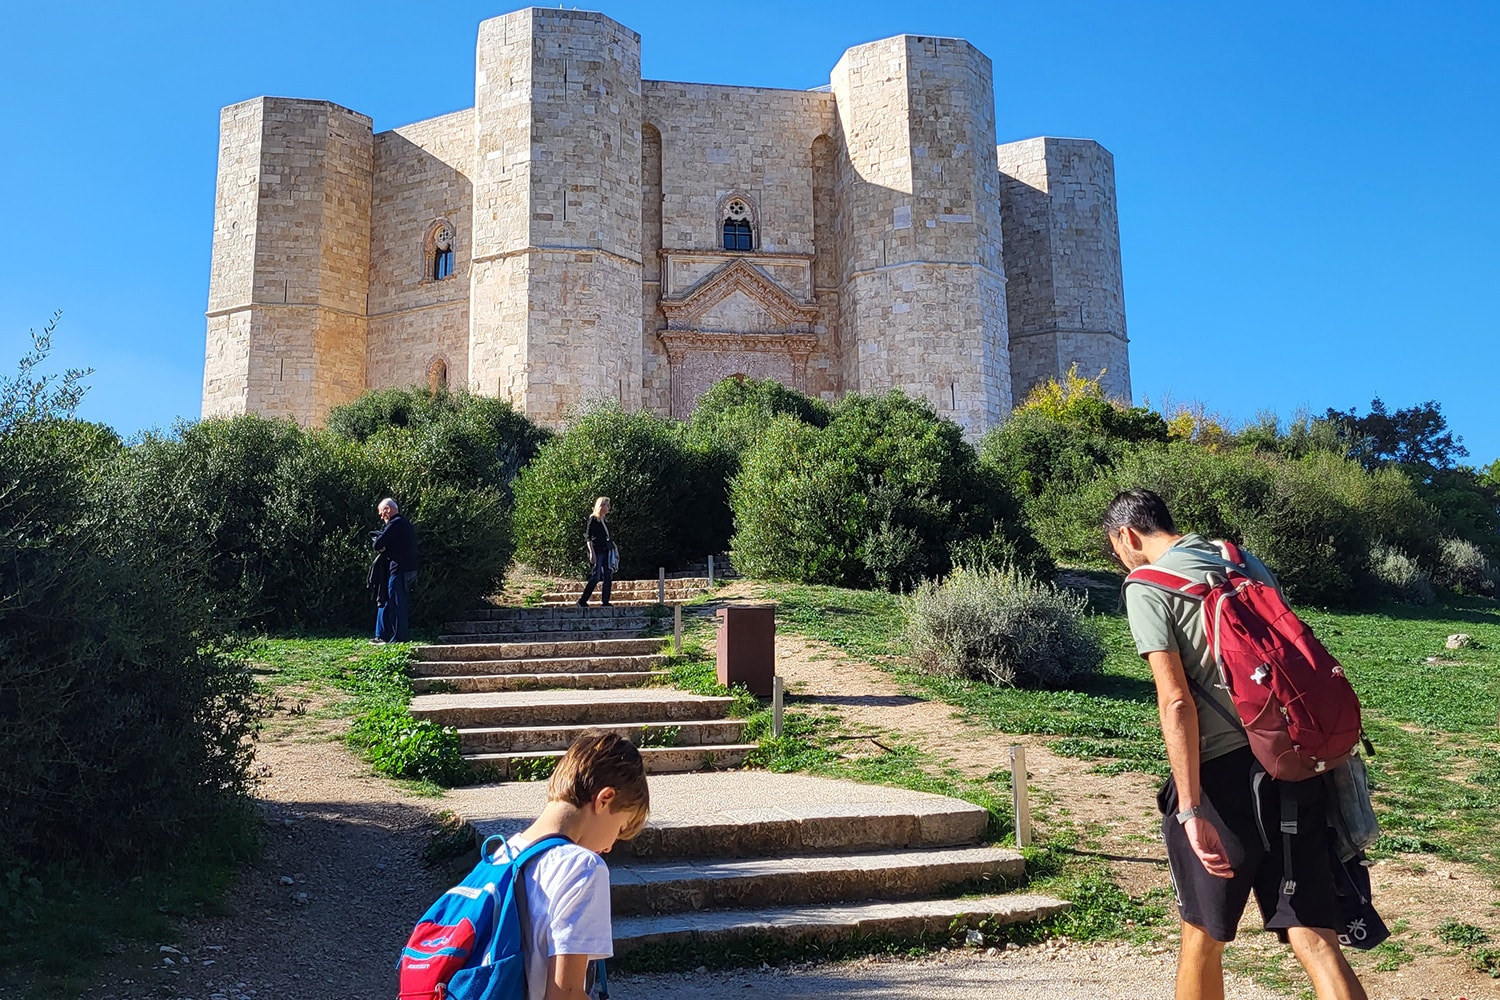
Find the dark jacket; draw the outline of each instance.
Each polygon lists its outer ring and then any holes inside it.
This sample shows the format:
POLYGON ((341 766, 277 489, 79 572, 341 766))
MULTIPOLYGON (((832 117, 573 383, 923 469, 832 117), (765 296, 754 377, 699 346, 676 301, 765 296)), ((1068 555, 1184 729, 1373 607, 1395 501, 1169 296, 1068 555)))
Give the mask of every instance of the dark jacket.
POLYGON ((606 557, 612 548, 612 544, 606 524, 598 517, 591 515, 586 528, 586 541, 595 561, 606 557))
POLYGON ((385 606, 388 596, 389 561, 384 553, 377 553, 371 565, 367 579, 367 589, 375 603, 379 606, 385 606))
POLYGON ((389 574, 400 573, 415 572, 419 569, 415 528, 402 516, 398 513, 386 525, 383 531, 375 537, 372 544, 375 549, 383 552, 389 560, 389 574))

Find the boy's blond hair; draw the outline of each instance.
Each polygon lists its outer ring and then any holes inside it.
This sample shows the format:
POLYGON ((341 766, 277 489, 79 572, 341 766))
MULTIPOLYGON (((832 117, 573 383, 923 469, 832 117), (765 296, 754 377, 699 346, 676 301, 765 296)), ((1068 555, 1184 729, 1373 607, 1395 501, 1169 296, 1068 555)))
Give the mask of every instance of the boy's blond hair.
POLYGON ((603 788, 614 788, 615 794, 612 811, 634 811, 634 819, 621 831, 620 840, 629 840, 638 835, 645 824, 650 808, 649 793, 643 761, 637 748, 628 740, 612 733, 587 732, 578 738, 557 764, 548 784, 548 802, 566 802, 579 807, 586 806, 603 788))

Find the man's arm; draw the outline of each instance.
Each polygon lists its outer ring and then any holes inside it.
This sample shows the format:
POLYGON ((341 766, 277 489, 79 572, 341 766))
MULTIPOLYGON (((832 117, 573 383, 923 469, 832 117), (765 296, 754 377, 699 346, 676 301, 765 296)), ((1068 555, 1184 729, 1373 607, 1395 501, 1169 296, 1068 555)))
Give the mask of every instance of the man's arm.
POLYGON ((586 991, 587 969, 590 959, 588 955, 564 954, 549 957, 547 982, 545 1000, 590 1000, 586 991))
MULTIPOLYGON (((1178 797, 1179 811, 1196 807, 1202 804, 1199 768, 1199 732, 1197 710, 1179 654, 1174 650, 1159 650, 1146 653, 1156 687, 1159 715, 1171 770, 1178 797)), ((1200 816, 1188 820, 1185 827, 1189 842, 1207 871, 1216 876, 1228 878, 1233 874, 1219 833, 1207 819, 1200 816)))

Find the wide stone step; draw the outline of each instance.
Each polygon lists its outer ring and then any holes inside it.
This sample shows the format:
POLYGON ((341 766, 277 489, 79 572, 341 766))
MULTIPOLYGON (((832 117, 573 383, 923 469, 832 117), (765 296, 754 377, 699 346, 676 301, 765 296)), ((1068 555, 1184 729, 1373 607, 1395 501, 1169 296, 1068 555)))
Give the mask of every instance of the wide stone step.
POLYGON ((566 632, 584 633, 632 628, 642 629, 651 621, 646 615, 626 609, 618 609, 625 613, 600 616, 587 614, 576 607, 571 614, 522 620, 489 621, 485 620, 446 622, 442 632, 450 634, 478 634, 537 636, 545 638, 551 633, 566 632))
POLYGON ((622 720, 646 722, 694 721, 725 718, 734 699, 727 697, 700 696, 661 688, 644 688, 613 691, 562 690, 465 694, 424 694, 413 697, 410 708, 413 717, 459 728, 552 725, 618 724, 622 720))
MULTIPOLYGON (((596 599, 584 609, 574 604, 568 607, 557 607, 542 605, 522 607, 487 608, 468 611, 460 621, 465 622, 535 622, 561 620, 571 623, 584 616, 593 620, 619 618, 637 618, 643 616, 640 607, 599 606, 596 599)), ((651 595, 654 599, 654 590, 651 595)))
POLYGON ((592 629, 584 631, 542 631, 507 633, 456 633, 440 635, 437 641, 439 645, 457 645, 466 644, 489 645, 537 643, 578 643, 599 640, 641 639, 641 633, 645 631, 644 624, 633 627, 592 629))
POLYGON ((1067 910, 1069 903, 1043 895, 1015 894, 962 899, 771 907, 747 910, 729 909, 659 915, 624 916, 613 919, 614 951, 617 958, 652 945, 688 949, 755 942, 782 945, 828 943, 854 936, 887 940, 914 940, 924 937, 948 938, 967 929, 990 928, 1045 918, 1067 910))
MULTIPOLYGON (((612 582, 612 593, 648 591, 655 593, 659 580, 653 578, 624 580, 617 579, 612 582)), ((675 577, 669 575, 666 580, 667 590, 709 590, 710 584, 706 577, 675 577)), ((550 592, 581 594, 585 584, 578 582, 555 584, 549 588, 550 592)), ((600 588, 597 585, 595 589, 596 596, 600 588)))
POLYGON ((555 750, 564 752, 582 733, 600 731, 618 734, 639 746, 650 745, 662 747, 733 744, 741 741, 745 723, 740 720, 721 719, 702 721, 626 723, 603 725, 541 726, 467 728, 458 730, 461 750, 467 754, 490 753, 514 753, 555 750))
MULTIPOLYGON (((986 835, 991 816, 979 806, 944 796, 795 774, 744 771, 710 775, 672 775, 652 782, 652 812, 646 827, 636 839, 616 845, 610 858, 676 858, 779 857, 975 845, 986 835)), ((546 802, 543 793, 531 786, 501 785, 455 789, 448 793, 454 809, 483 836, 512 834, 528 826, 546 802)), ((643 721, 643 716, 619 716, 643 721)))
POLYGON ((663 654, 648 655, 600 656, 581 656, 546 658, 516 658, 416 661, 409 664, 409 672, 416 678, 431 678, 447 676, 489 676, 644 671, 656 669, 667 659, 663 654))
POLYGON ((641 638, 633 636, 626 638, 610 638, 563 641, 529 641, 490 643, 468 642, 451 645, 429 645, 418 647, 414 653, 414 665, 424 666, 435 662, 520 659, 557 659, 647 655, 661 652, 668 643, 667 639, 659 637, 641 638))
POLYGON ((930 896, 960 887, 983 887, 989 891, 1001 891, 1023 880, 1026 861, 1017 851, 984 847, 972 847, 831 855, 611 864, 612 908, 617 915, 676 913, 727 907, 747 908, 869 899, 896 900, 930 896))
POLYGON ((615 671, 594 671, 567 673, 514 673, 421 677, 413 679, 414 691, 418 694, 434 692, 472 693, 504 692, 551 689, 593 689, 602 690, 628 688, 671 679, 670 671, 637 670, 615 671))
MULTIPOLYGON (((757 748, 758 744, 728 744, 663 748, 643 747, 640 751, 646 773, 663 774, 725 769, 739 767, 746 755, 757 748)), ((463 755, 465 759, 482 778, 504 781, 535 779, 550 775, 550 763, 562 757, 565 750, 524 753, 494 753, 463 755)))
MULTIPOLYGON (((600 610, 605 610, 659 607, 665 606, 654 595, 648 598, 612 597, 611 605, 600 610)), ((542 606, 564 609, 568 607, 578 608, 576 595, 544 595, 542 606)), ((669 593, 665 598, 667 604, 687 601, 699 595, 696 594, 674 595, 669 593)), ((589 608, 594 609, 594 605, 590 603, 589 608)))

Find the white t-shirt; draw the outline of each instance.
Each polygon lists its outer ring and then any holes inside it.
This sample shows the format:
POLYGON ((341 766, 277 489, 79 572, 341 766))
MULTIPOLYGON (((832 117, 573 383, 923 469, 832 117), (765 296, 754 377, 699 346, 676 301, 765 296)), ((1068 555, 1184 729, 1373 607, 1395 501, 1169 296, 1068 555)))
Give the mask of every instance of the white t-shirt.
MULTIPOLYGON (((531 934, 527 944, 527 980, 529 1000, 542 1000, 546 993, 548 958, 557 955, 586 955, 591 960, 613 956, 609 872, 603 857, 585 848, 570 844, 560 844, 529 863, 523 875, 531 934)), ((506 842, 514 858, 531 843, 518 836, 506 842)))

